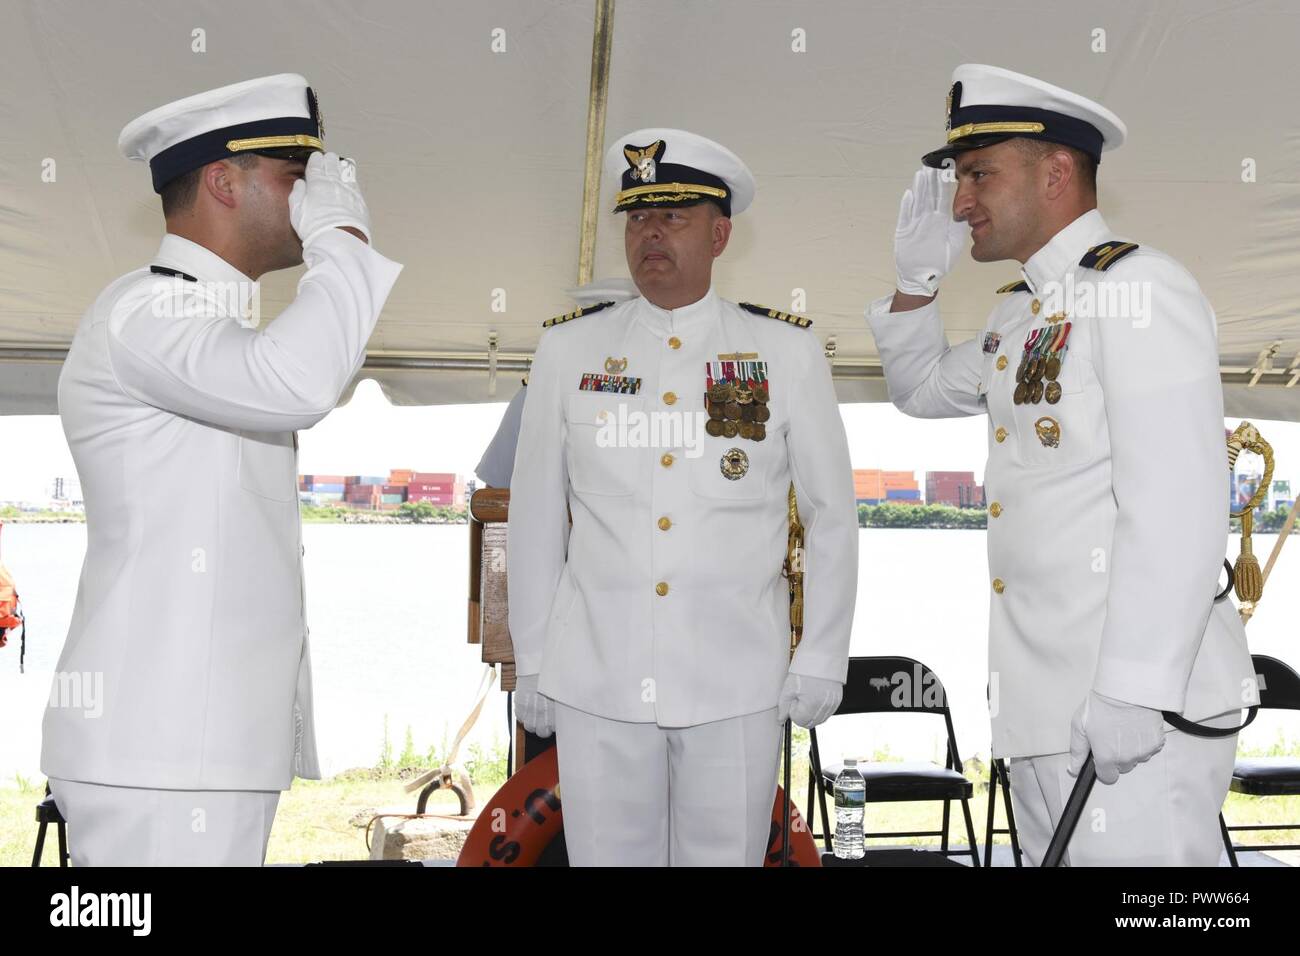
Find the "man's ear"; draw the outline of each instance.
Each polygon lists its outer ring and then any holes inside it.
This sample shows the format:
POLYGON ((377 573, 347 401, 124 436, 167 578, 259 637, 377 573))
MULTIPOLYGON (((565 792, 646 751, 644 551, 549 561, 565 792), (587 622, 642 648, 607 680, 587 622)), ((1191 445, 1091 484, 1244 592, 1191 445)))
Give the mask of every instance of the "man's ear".
POLYGON ((201 179, 201 189, 222 205, 233 208, 237 205, 234 178, 240 172, 234 164, 219 160, 209 164, 203 168, 201 179))
POLYGON ((719 214, 712 222, 712 253, 715 258, 721 255, 728 244, 732 229, 732 222, 730 218, 719 214))
POLYGON ((1052 152, 1045 157, 1047 168, 1047 198, 1053 200, 1060 198, 1074 181, 1077 173, 1075 160, 1068 150, 1059 149, 1052 152))

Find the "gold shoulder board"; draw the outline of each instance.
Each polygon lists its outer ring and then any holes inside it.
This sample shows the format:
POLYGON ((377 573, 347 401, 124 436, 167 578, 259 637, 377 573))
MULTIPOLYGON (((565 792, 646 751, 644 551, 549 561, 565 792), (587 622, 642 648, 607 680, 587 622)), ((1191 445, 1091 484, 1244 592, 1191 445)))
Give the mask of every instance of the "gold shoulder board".
POLYGON ((808 328, 813 324, 811 319, 756 304, 742 302, 738 305, 743 309, 755 314, 776 319, 801 328, 808 328))
POLYGON ((1122 258, 1139 248, 1138 244, 1130 242, 1122 242, 1114 240, 1092 247, 1080 260, 1079 265, 1100 271, 1105 271, 1122 258))
POLYGON ((542 327, 547 328, 579 318, 585 315, 589 315, 602 310, 616 303, 611 300, 588 307, 580 308, 568 313, 553 317, 543 322, 542 327))

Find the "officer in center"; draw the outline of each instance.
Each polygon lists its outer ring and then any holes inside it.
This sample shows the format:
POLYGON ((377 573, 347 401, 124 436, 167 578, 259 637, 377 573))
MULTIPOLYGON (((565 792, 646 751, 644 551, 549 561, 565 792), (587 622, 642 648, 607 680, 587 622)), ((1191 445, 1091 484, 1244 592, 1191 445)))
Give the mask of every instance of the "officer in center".
POLYGON ((620 304, 577 311, 545 323, 530 374, 511 489, 508 547, 509 621, 519 678, 518 713, 528 731, 556 736, 567 848, 574 865, 762 865, 772 824, 781 733, 785 718, 810 728, 833 714, 841 698, 856 591, 858 526, 846 438, 823 349, 806 318, 720 299, 711 284, 712 263, 727 247, 732 221, 754 198, 754 178, 738 157, 715 142, 682 130, 655 128, 623 136, 607 152, 607 177, 621 182, 615 211, 626 212, 624 251, 640 296, 620 304), (791 661, 789 590, 784 576, 791 481, 805 531, 803 640, 791 661))
POLYGON ((1192 276, 1168 255, 1116 236, 1097 209, 1095 175, 1102 152, 1122 145, 1126 127, 1113 112, 1068 90, 994 66, 962 65, 952 74, 946 145, 928 154, 902 202, 895 242, 897 290, 867 309, 893 403, 909 415, 926 418, 987 414, 989 446, 986 481, 990 594, 989 654, 993 755, 1009 759, 1020 844, 1037 866, 1089 749, 1095 756, 1098 781, 1068 850, 1073 865, 1215 865, 1221 850, 1218 814, 1232 775, 1236 738, 1207 739, 1170 728, 1161 711, 1225 729, 1240 723, 1239 709, 1254 703, 1253 669, 1240 620, 1229 601, 1213 601, 1227 545, 1228 479, 1215 315, 1192 276), (999 288, 999 302, 975 338, 950 347, 935 297, 970 233, 974 260, 1020 262, 1020 278, 999 288), (939 169, 955 167, 957 190, 949 204, 939 169))

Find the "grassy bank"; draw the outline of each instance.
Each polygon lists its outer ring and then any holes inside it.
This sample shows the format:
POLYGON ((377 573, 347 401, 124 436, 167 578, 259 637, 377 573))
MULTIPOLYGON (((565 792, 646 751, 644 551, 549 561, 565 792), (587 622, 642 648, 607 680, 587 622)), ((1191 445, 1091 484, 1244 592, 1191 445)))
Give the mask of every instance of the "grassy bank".
MULTIPOLYGON (((368 858, 364 826, 377 811, 414 812, 416 794, 406 794, 403 785, 423 768, 398 766, 400 759, 388 767, 347 771, 324 781, 298 781, 281 797, 268 850, 267 863, 297 863, 368 858)), ((19 781, 19 786, 0 790, 0 866, 28 866, 35 841, 34 807, 43 796, 44 781, 19 781)), ((1280 824, 1300 820, 1300 797, 1255 798, 1231 793, 1225 805, 1225 815, 1231 824, 1280 824)), ((940 804, 869 804, 866 823, 870 831, 935 829, 941 821, 940 804)), ((970 805, 977 838, 982 845, 987 804, 987 769, 979 761, 970 761, 966 772, 976 791, 970 805)), ((502 782, 495 763, 485 761, 473 775, 479 808, 489 801, 502 782)), ((793 762, 794 800, 806 817, 806 746, 793 762)), ((437 792, 428 804, 430 813, 455 813, 458 807, 453 793, 437 792)), ((1236 839, 1275 843, 1294 842, 1292 833, 1240 834, 1236 839)), ((954 844, 967 843, 959 807, 953 807, 951 837, 954 844)), ((54 865, 58 843, 51 832, 46 845, 46 865, 54 865)), ((897 844, 936 845, 938 840, 925 838, 900 838, 890 841, 897 844)), ((1300 852, 1281 855, 1293 864, 1300 864, 1300 852)), ((1005 824, 999 800, 997 818, 999 827, 1005 824)), ((1007 838, 1000 835, 996 842, 1006 844, 1007 838)))

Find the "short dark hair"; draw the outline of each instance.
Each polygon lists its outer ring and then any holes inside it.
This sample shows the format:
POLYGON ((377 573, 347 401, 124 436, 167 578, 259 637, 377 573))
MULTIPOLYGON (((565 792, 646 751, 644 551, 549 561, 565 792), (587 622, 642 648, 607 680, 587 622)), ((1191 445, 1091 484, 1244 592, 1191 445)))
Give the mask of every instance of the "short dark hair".
POLYGON ((1077 175, 1087 191, 1095 194, 1097 181, 1097 162, 1089 155, 1077 148, 1049 141, 1031 139, 1024 137, 1016 137, 1014 141, 1028 162, 1040 160, 1052 152, 1064 151, 1070 154, 1074 160, 1077 175))
MULTIPOLYGON (((187 211, 191 209, 196 199, 204 165, 175 178, 163 186, 160 195, 165 218, 187 211)), ((258 154, 246 153, 230 157, 230 161, 244 169, 250 169, 256 166, 259 161, 258 154)))

